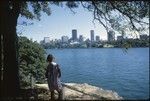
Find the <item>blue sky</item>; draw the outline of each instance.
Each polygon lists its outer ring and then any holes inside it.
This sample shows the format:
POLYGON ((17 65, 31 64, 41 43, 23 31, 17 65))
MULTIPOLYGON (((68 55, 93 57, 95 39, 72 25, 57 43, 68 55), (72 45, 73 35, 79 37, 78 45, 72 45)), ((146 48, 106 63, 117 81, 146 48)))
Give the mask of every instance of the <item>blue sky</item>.
MULTIPOLYGON (((82 35, 86 38, 90 38, 90 30, 94 30, 95 34, 96 35, 100 36, 100 39, 106 40, 107 38, 106 30, 105 30, 103 26, 98 23, 98 21, 95 21, 95 26, 93 23, 93 17, 92 13, 88 11, 82 7, 77 8, 73 9, 76 13, 77 14, 73 14, 70 9, 65 6, 64 7, 60 7, 53 5, 51 7, 52 14, 49 16, 44 13, 41 14, 41 19, 40 21, 36 20, 28 20, 28 22, 32 22, 34 23, 33 25, 23 26, 18 24, 17 28, 17 32, 22 32, 22 36, 28 36, 26 37, 31 38, 35 41, 39 41, 43 40, 44 37, 50 37, 50 40, 55 39, 59 39, 62 37, 60 36, 67 35, 70 39, 71 35, 72 29, 77 29, 78 37, 80 36, 78 35, 82 35)), ((27 21, 25 18, 21 17, 18 18, 18 23, 22 23, 22 21, 27 21)))

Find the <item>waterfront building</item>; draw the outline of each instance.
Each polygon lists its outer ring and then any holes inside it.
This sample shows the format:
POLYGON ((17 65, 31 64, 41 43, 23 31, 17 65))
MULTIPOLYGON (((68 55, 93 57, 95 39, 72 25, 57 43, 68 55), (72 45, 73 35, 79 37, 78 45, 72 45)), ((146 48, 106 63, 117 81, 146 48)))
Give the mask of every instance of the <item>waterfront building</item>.
POLYGON ((110 31, 107 33, 108 37, 108 41, 114 41, 115 39, 115 35, 114 31, 110 31))
POLYGON ((140 34, 140 39, 142 40, 146 40, 150 37, 146 34, 142 34, 141 36, 140 34))
POLYGON ((44 43, 49 43, 50 42, 50 38, 48 37, 44 37, 44 43))
POLYGON ((79 38, 79 42, 83 42, 83 35, 80 35, 79 38))
POLYGON ((67 37, 69 36, 62 36, 61 38, 63 43, 68 43, 69 38, 67 37))
POLYGON ((100 37, 98 36, 96 36, 96 42, 99 42, 100 41, 100 37))
POLYGON ((118 41, 123 40, 123 36, 117 36, 117 39, 118 41))
POLYGON ((106 48, 113 48, 114 46, 115 45, 108 44, 104 44, 103 47, 106 48))
POLYGON ((72 31, 72 39, 73 41, 77 41, 77 31, 78 30, 74 29, 72 31))

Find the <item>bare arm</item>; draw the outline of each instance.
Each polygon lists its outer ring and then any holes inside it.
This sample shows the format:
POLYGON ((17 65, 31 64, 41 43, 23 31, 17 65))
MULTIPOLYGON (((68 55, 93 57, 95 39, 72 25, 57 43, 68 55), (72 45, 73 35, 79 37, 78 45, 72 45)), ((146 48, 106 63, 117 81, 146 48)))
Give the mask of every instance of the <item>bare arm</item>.
POLYGON ((61 75, 61 71, 59 67, 59 65, 57 65, 58 69, 58 76, 60 79, 61 75))
POLYGON ((50 66, 47 66, 45 74, 45 77, 48 78, 48 67, 50 66))

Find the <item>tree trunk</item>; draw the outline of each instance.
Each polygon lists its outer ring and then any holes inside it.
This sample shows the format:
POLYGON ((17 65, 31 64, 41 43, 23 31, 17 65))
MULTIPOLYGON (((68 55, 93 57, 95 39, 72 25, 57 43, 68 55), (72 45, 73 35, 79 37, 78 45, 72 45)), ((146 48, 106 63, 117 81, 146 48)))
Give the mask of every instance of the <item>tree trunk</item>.
MULTIPOLYGON (((3 61, 2 61, 2 49, 4 48, 2 47, 4 45, 2 44, 2 34, 0 33, 0 89, 2 89, 2 68, 4 68, 2 66, 3 61)), ((0 92, 0 95, 2 94, 2 92, 0 92)), ((0 31, 1 32, 1 31, 0 31)))
POLYGON ((3 79, 1 85, 2 83, 1 89, 0 89, 2 94, 0 96, 4 99, 14 98, 19 95, 19 88, 20 90, 19 79, 18 62, 17 50, 16 45, 17 47, 16 36, 17 36, 16 32, 17 20, 20 12, 17 10, 20 10, 20 2, 12 3, 12 7, 14 8, 10 8, 10 4, 8 0, 4 1, 2 0, 2 2, 0 2, 1 10, 0 14, 2 14, 1 18, 0 29, 2 29, 0 33, 3 35, 3 46, 4 56, 4 60, 3 65, 4 63, 3 70, 4 68, 3 75, 3 79))

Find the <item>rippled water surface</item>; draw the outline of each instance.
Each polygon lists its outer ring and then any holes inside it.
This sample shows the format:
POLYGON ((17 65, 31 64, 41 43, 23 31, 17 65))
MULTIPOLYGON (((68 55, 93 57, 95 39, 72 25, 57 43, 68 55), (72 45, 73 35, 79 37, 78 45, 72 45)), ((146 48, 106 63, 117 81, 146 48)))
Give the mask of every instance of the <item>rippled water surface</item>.
POLYGON ((47 55, 48 54, 50 53, 54 55, 56 59, 57 63, 59 63, 61 68, 62 74, 62 82, 71 82, 82 83, 86 83, 106 89, 116 91, 118 94, 126 99, 145 99, 149 98, 149 48, 132 48, 128 50, 126 53, 123 49, 117 48, 103 48, 99 49, 50 49, 46 50, 47 55))

